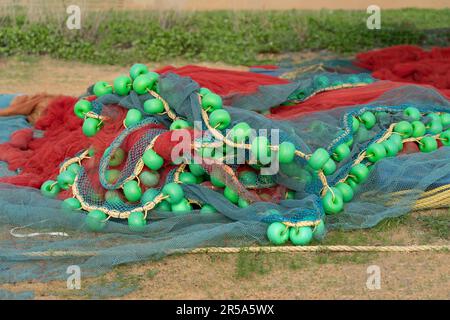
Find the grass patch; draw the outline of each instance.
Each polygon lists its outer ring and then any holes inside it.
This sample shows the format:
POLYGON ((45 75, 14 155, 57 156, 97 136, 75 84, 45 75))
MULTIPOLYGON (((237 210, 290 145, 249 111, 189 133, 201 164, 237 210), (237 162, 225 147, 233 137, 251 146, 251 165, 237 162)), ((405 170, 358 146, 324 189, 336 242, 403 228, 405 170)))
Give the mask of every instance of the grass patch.
POLYGON ((328 233, 323 241, 319 244, 326 245, 365 245, 370 243, 370 237, 367 231, 365 230, 343 231, 345 230, 336 230, 328 233))
POLYGON ((239 252, 237 258, 235 276, 237 278, 249 278, 254 275, 260 275, 267 274, 271 269, 271 263, 269 263, 269 258, 270 254, 259 253, 255 253, 249 252, 244 249, 239 252))
POLYGON ((374 259, 378 256, 377 253, 360 252, 356 253, 342 253, 328 252, 323 252, 317 253, 313 259, 313 263, 314 262, 320 265, 325 264, 365 264, 374 259))
POLYGON ((349 253, 339 253, 326 251, 314 253, 253 253, 243 250, 237 255, 235 278, 240 279, 250 279, 254 277, 268 274, 275 270, 298 271, 307 268, 314 268, 319 265, 330 264, 336 265, 349 264, 366 264, 378 257, 378 253, 363 252, 349 253))
POLYGON ((152 279, 159 273, 159 270, 155 269, 151 269, 147 271, 146 274, 147 278, 152 279))
POLYGON ((87 13, 82 19, 82 28, 78 30, 68 30, 65 25, 66 13, 31 18, 27 16, 26 10, 19 7, 14 10, 14 14, 7 12, 0 17, 0 56, 25 55, 50 55, 51 57, 103 64, 130 64, 137 61, 165 61, 176 58, 182 58, 192 61, 220 61, 233 64, 249 64, 268 61, 260 61, 259 54, 266 54, 325 49, 339 53, 353 53, 376 47, 384 47, 398 44, 443 45, 448 44, 450 36, 448 25, 450 18, 450 9, 431 10, 421 9, 383 10, 381 30, 369 30, 366 26, 367 13, 363 11, 322 10, 318 11, 263 11, 163 12, 137 11, 103 12, 87 13), (426 29, 441 29, 437 34, 426 29))
POLYGON ((419 217, 418 219, 427 230, 427 231, 431 232, 433 236, 443 239, 448 240, 450 239, 449 231, 450 229, 449 216, 448 212, 446 215, 440 216, 427 216, 419 217))
POLYGON ((407 225, 411 223, 413 218, 412 218, 410 214, 406 214, 398 217, 387 218, 383 219, 380 223, 376 225, 373 229, 376 232, 385 232, 395 230, 403 226, 407 225))
POLYGON ((209 253, 207 255, 212 263, 227 261, 228 260, 228 256, 227 254, 209 253))

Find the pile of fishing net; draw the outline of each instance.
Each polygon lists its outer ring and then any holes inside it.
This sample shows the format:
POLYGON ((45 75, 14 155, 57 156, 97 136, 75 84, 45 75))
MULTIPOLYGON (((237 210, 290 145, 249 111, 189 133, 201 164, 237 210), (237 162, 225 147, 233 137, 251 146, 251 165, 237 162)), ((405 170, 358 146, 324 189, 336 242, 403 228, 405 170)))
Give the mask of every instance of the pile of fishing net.
POLYGON ((400 45, 359 53, 354 58, 342 58, 329 53, 325 53, 319 54, 317 58, 310 59, 305 61, 295 62, 295 57, 288 57, 276 65, 270 65, 254 66, 250 68, 254 73, 269 75, 292 80, 304 79, 315 73, 326 72, 342 73, 347 74, 369 72, 375 79, 395 81, 401 83, 410 83, 430 85, 438 89, 446 95, 450 95, 450 47, 434 47, 428 50, 412 45, 400 45))
POLYGON ((361 53, 356 56, 356 65, 371 71, 373 76, 378 79, 385 79, 394 81, 416 83, 430 84, 439 89, 450 89, 450 47, 442 48, 437 47, 427 51, 415 46, 402 45, 361 53))
POLYGON ((294 81, 243 72, 208 70, 166 68, 153 73, 143 64, 134 64, 127 75, 119 75, 112 83, 97 81, 81 98, 55 97, 33 127, 16 131, 9 141, 0 146, 0 160, 7 162, 9 172, 0 178, 0 234, 1 258, 0 281, 9 282, 31 279, 65 279, 67 264, 80 265, 85 275, 99 274, 115 265, 157 258, 176 252, 186 252, 199 247, 217 246, 284 245, 306 245, 320 242, 326 235, 326 230, 368 228, 385 218, 399 216, 417 209, 446 208, 450 203, 450 102, 438 91, 428 87, 374 80, 369 74, 343 74, 322 72, 294 81))

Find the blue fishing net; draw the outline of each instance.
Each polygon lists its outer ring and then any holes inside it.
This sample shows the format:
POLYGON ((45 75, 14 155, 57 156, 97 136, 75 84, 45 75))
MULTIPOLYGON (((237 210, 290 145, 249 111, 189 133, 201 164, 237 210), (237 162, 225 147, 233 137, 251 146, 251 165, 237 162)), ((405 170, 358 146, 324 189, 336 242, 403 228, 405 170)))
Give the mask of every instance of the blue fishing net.
POLYGON ((308 58, 298 61, 293 57, 287 57, 278 62, 275 66, 275 68, 253 67, 249 68, 251 72, 293 80, 297 80, 303 78, 309 78, 314 74, 319 74, 324 72, 341 74, 358 74, 371 72, 369 70, 356 66, 353 58, 343 58, 327 53, 320 53, 317 57, 309 59, 308 58))
MULTIPOLYGON (((31 127, 27 121, 25 116, 9 116, 5 117, 0 117, 0 144, 8 141, 11 134, 18 130, 31 127)), ((11 101, 18 95, 8 94, 0 94, 0 109, 5 108, 10 105, 11 101)), ((7 165, 4 161, 0 161, 0 176, 6 176, 13 175, 16 173, 9 170, 7 165)))
MULTIPOLYGON (((0 283, 11 283, 29 280, 46 281, 67 278, 66 270, 69 265, 79 265, 85 277, 99 275, 120 264, 158 259, 174 253, 186 252, 196 248, 215 246, 235 246, 270 245, 267 235, 267 226, 277 222, 292 224, 324 220, 327 230, 371 228, 385 218, 399 216, 410 212, 424 192, 450 184, 450 148, 445 146, 433 151, 387 157, 370 165, 370 173, 367 180, 356 188, 352 199, 339 214, 326 215, 322 201, 325 187, 317 171, 308 167, 309 157, 297 157, 289 164, 280 164, 279 169, 269 174, 258 174, 257 185, 262 188, 275 185, 280 186, 291 192, 291 196, 276 202, 258 200, 243 208, 229 201, 222 192, 201 184, 181 184, 185 197, 200 204, 190 212, 181 214, 155 209, 148 212, 147 223, 138 233, 128 227, 126 219, 111 218, 100 232, 91 232, 83 212, 61 210, 61 201, 44 197, 39 190, 2 184, 0 188, 0 283), (218 212, 200 214, 200 207, 206 204, 213 206, 218 212)), ((410 119, 404 115, 405 108, 412 107, 418 109, 425 123, 432 121, 433 117, 450 111, 450 102, 434 90, 416 86, 404 86, 387 92, 369 104, 343 107, 282 120, 269 119, 260 113, 290 101, 303 101, 322 90, 334 90, 343 85, 360 85, 374 82, 366 73, 356 76, 321 73, 286 85, 263 86, 255 94, 229 97, 229 104, 226 108, 231 117, 230 128, 240 122, 247 122, 254 129, 266 130, 270 141, 275 131, 279 143, 289 142, 305 155, 311 155, 321 147, 331 155, 340 144, 349 143, 350 153, 326 179, 329 186, 333 186, 346 178, 353 164, 368 147, 386 134, 391 124, 410 119), (374 115, 377 121, 370 130, 362 126, 357 132, 352 129, 353 119, 360 119, 366 111, 374 115)), ((168 73, 159 79, 159 93, 177 114, 192 123, 199 121, 203 130, 207 129, 198 99, 198 86, 192 79, 168 73)), ((166 116, 154 116, 146 115, 142 121, 125 129, 105 152, 98 168, 98 175, 105 190, 118 190, 133 168, 154 136, 164 131, 150 131, 142 137, 129 154, 126 164, 116 184, 108 183, 105 175, 111 155, 122 143, 124 137, 133 131, 155 122, 170 123, 166 116)), ((82 198, 92 206, 122 211, 138 209, 143 204, 109 203, 93 195, 93 190, 87 174, 81 169, 77 184, 82 198)), ((101 96, 94 104, 94 112, 107 115, 109 104, 116 103, 125 108, 143 110, 143 102, 152 96, 131 94, 125 98, 112 94, 101 96)), ((226 171, 209 169, 207 174, 227 180, 226 171)), ((173 182, 173 172, 166 177, 165 183, 173 182)), ((326 234, 322 234, 312 242, 317 243, 326 234)), ((448 123, 440 131, 448 130, 448 123)), ((241 192, 235 185, 232 190, 241 192)))

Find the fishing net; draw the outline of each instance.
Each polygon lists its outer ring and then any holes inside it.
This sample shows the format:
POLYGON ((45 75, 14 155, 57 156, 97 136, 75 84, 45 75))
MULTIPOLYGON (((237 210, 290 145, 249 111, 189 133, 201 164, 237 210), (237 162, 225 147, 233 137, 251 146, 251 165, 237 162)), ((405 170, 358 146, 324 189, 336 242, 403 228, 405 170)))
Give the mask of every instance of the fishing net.
MULTIPOLYGON (((2 143, 7 142, 10 138, 11 133, 21 129, 27 128, 31 127, 24 116, 14 115, 15 116, 0 117, 0 126, 3 130, 0 130, 0 142, 2 143)), ((10 105, 11 101, 14 99, 15 95, 2 94, 0 97, 0 110, 5 108, 10 105)), ((9 170, 7 163, 0 161, 0 176, 9 176, 15 174, 9 170)))
POLYGON ((226 73, 223 82, 206 77, 198 70, 191 77, 172 67, 155 74, 142 65, 134 65, 127 76, 119 76, 112 85, 99 81, 79 99, 61 97, 54 99, 30 132, 20 131, 17 137, 0 146, 0 160, 7 162, 12 174, 0 178, 0 260, 0 282, 7 283, 29 280, 46 281, 66 278, 68 265, 79 265, 84 276, 100 275, 117 265, 154 259, 202 247, 268 245, 307 245, 320 242, 329 230, 338 228, 347 230, 372 227, 385 218, 399 216, 416 209, 449 207, 450 189, 450 105, 448 99, 436 90, 427 87, 375 81, 369 74, 341 74, 321 72, 291 81, 260 75, 249 76, 238 72, 226 73), (234 87, 233 76, 243 84, 243 88, 234 87))
POLYGON ((439 89, 449 96, 450 82, 449 72, 450 64, 450 47, 433 47, 427 50, 411 45, 399 45, 390 47, 358 53, 354 58, 342 58, 329 53, 321 53, 316 57, 308 59, 303 59, 299 61, 293 57, 288 57, 281 61, 277 65, 265 66, 255 66, 251 67, 251 71, 261 75, 269 75, 291 80, 296 80, 308 78, 313 74, 324 72, 330 72, 342 74, 355 74, 369 72, 376 79, 419 84, 427 84, 439 89))

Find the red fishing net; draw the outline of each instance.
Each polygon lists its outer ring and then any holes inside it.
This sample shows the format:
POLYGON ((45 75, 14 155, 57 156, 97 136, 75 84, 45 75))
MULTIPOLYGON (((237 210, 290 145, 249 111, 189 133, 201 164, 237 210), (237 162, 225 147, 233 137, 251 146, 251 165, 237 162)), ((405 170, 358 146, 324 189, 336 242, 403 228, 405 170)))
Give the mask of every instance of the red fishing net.
MULTIPOLYGON (((81 130, 83 121, 75 116, 72 109, 78 98, 62 96, 51 101, 43 115, 35 124, 35 128, 44 131, 44 136, 39 138, 33 138, 32 130, 28 129, 21 130, 15 133, 10 142, 0 145, 0 161, 7 161, 10 171, 20 170, 20 175, 0 178, 0 182, 39 188, 43 182, 57 175, 59 165, 67 158, 72 157, 80 151, 90 147, 94 140, 86 137, 81 130)), ((289 81, 274 77, 247 72, 209 68, 197 66, 186 66, 179 68, 168 66, 157 70, 161 73, 172 72, 182 76, 188 76, 201 85, 207 87, 221 95, 226 95, 238 92, 247 93, 256 91, 260 85, 282 84, 289 81)), ((122 124, 126 114, 126 108, 107 108, 114 111, 114 119, 96 136, 94 148, 97 152, 94 160, 98 162, 105 149, 119 134, 124 129, 122 124)), ((126 150, 127 145, 133 145, 132 141, 125 141, 123 146, 126 150)), ((139 137, 142 135, 137 134, 132 136, 139 137)), ((168 147, 163 150, 170 150, 168 147)))
MULTIPOLYGON (((35 124, 35 128, 44 131, 43 137, 35 138, 31 129, 21 130, 12 135, 10 142, 0 145, 0 160, 8 163, 10 170, 20 170, 20 175, 0 178, 0 182, 39 188, 43 182, 57 175, 60 162, 93 145, 91 140, 81 133, 82 121, 73 114, 73 108, 77 98, 61 96, 51 101, 46 111, 35 124)), ((428 52, 414 46, 399 46, 390 48, 358 54, 358 65, 374 71, 374 76, 379 78, 405 82, 426 83, 441 88, 440 92, 450 98, 450 81, 450 48, 434 49, 428 52)), ((156 71, 160 73, 172 72, 182 76, 189 76, 201 86, 206 87, 223 96, 238 93, 249 93, 257 91, 260 85, 286 84, 288 80, 250 72, 218 69, 190 65, 179 68, 168 66, 156 71)), ((404 84, 388 81, 382 81, 366 86, 320 93, 305 101, 296 105, 273 108, 269 117, 276 119, 287 119, 294 116, 345 106, 367 103, 375 99, 388 90, 398 87, 404 84)), ((93 161, 98 162, 104 150, 123 129, 122 125, 127 110, 122 107, 113 108, 114 118, 96 137, 94 147, 98 152, 93 161)), ((171 148, 159 148, 158 153, 163 154, 171 148)), ((127 145, 133 145, 132 141, 125 141, 124 148, 127 152, 127 145)))
MULTIPOLYGON (((405 85, 405 83, 389 81, 379 81, 366 86, 329 91, 318 94, 305 101, 295 105, 287 106, 281 106, 271 109, 271 113, 268 117, 276 119, 287 119, 291 117, 297 116, 319 111, 331 110, 335 108, 368 103, 375 100, 389 90, 400 87, 405 85)), ((450 99, 450 90, 440 89, 439 92, 450 99)), ((427 87, 433 88, 430 86, 424 86, 427 87)))
POLYGON ((418 47, 406 45, 401 45, 357 54, 356 65, 370 70, 375 78, 395 81, 425 84, 429 84, 440 89, 450 89, 450 47, 444 48, 434 48, 429 51, 424 50, 418 47))
POLYGON ((284 84, 289 82, 288 80, 261 74, 258 74, 245 71, 228 70, 222 69, 210 68, 199 66, 188 65, 183 67, 177 68, 169 66, 156 70, 159 73, 173 72, 181 76, 189 76, 201 86, 209 89, 220 95, 228 95, 234 93, 251 93, 256 91, 260 85, 284 84))

